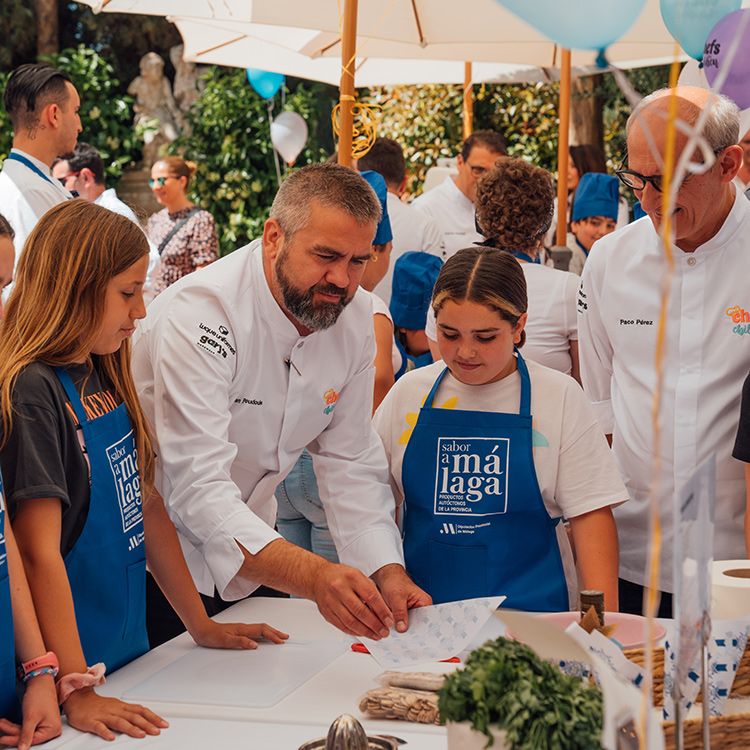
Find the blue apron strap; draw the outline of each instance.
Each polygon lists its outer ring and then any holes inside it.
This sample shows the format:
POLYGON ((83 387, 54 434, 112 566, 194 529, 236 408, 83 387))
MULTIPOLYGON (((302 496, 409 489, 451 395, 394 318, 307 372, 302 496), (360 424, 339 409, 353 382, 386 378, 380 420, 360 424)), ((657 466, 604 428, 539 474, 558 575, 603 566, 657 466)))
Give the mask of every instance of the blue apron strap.
POLYGON ((49 183, 54 184, 54 183, 51 177, 40 170, 36 165, 23 155, 12 152, 6 157, 6 159, 19 162, 49 183))
POLYGON ((426 399, 424 404, 424 408, 432 408, 433 401, 438 388, 443 379, 448 372, 448 368, 446 366, 434 383, 426 399))
POLYGON ((530 380, 526 363, 519 350, 515 348, 517 359, 517 366, 521 380, 521 388, 520 407, 519 414, 523 416, 529 416, 531 413, 530 409, 531 395, 530 380))
POLYGON ((82 425, 89 421, 83 406, 80 395, 77 390, 68 372, 64 369, 60 367, 55 367, 54 370, 63 387, 79 422, 82 425))
POLYGON ((510 253, 515 257, 520 260, 535 264, 541 264, 541 260, 539 256, 533 257, 528 254, 521 251, 511 250, 510 253))

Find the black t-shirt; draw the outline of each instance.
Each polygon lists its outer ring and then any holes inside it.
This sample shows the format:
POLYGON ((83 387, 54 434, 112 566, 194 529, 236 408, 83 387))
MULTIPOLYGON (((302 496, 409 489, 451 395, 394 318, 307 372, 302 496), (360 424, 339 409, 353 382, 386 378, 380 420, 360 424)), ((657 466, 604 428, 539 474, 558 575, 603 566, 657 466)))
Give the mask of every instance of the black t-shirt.
POLYGON ((750 375, 748 375, 743 385, 740 415, 739 424, 733 454, 734 458, 750 464, 750 375))
MULTIPOLYGON (((64 557, 73 547, 84 527, 88 511, 90 492, 90 472, 83 433, 63 387, 52 368, 35 362, 20 373, 13 390, 13 424, 8 441, 0 453, 0 467, 4 479, 6 500, 12 520, 20 503, 48 497, 58 497, 62 503, 61 553, 64 557)), ((113 388, 106 381, 103 374, 83 363, 66 369, 80 394, 87 416, 93 419, 115 409, 119 403, 113 388)))

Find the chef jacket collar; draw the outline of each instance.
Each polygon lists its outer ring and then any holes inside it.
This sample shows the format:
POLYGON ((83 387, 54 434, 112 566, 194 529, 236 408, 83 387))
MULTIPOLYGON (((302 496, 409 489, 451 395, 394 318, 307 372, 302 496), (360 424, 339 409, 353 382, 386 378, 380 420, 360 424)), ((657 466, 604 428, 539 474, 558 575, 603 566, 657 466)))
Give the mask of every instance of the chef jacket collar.
POLYGON ((448 175, 446 178, 447 185, 446 186, 448 194, 452 194, 451 199, 462 203, 468 209, 474 211, 474 204, 458 187, 453 176, 448 175))
POLYGON ((743 222, 750 207, 742 194, 735 188, 734 202, 727 217, 717 233, 692 253, 681 253, 687 257, 691 256, 698 257, 708 257, 723 249, 726 245, 736 239, 738 232, 747 230, 741 230, 743 222))

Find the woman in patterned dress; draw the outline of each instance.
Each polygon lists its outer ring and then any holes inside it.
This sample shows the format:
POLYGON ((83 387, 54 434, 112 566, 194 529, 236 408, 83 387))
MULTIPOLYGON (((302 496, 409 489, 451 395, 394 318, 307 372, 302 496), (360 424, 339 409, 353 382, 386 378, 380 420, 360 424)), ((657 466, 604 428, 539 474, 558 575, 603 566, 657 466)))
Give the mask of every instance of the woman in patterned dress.
POLYGON ((161 260, 154 273, 154 293, 157 294, 184 276, 218 259, 218 240, 213 217, 209 212, 194 205, 187 196, 189 182, 196 169, 196 165, 177 156, 169 156, 161 159, 152 166, 149 184, 157 200, 165 208, 149 218, 147 226, 148 237, 158 248, 161 260))

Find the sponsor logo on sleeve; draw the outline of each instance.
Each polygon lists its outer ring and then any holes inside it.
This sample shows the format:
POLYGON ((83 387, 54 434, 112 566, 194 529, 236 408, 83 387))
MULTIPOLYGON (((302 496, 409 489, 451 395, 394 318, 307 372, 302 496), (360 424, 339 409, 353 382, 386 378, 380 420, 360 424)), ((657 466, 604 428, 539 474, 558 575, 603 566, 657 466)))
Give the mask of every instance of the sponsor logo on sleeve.
POLYGON ((225 359, 231 354, 232 356, 236 355, 235 347, 229 337, 229 329, 223 325, 219 325, 216 329, 202 322, 199 325, 199 336, 196 342, 197 346, 214 355, 219 356, 225 359))
POLYGON ((587 296, 585 292, 582 284, 581 284, 578 291, 577 306, 578 312, 581 314, 585 313, 588 308, 587 301, 587 296))
POLYGON ((334 409, 336 404, 341 394, 332 388, 329 388, 323 395, 323 400, 325 404, 325 407, 323 411, 324 415, 329 415, 334 409))

